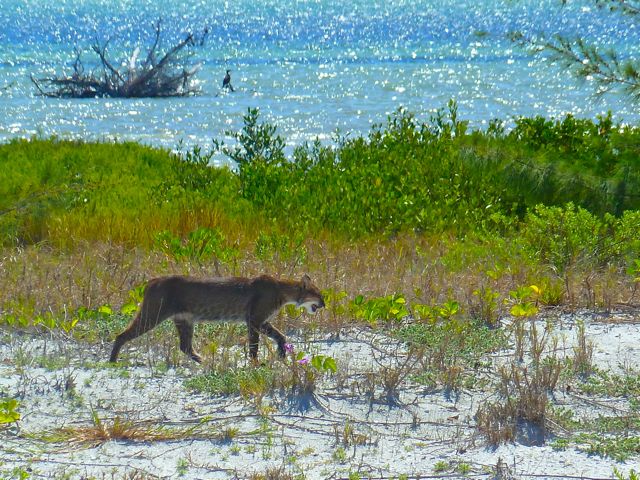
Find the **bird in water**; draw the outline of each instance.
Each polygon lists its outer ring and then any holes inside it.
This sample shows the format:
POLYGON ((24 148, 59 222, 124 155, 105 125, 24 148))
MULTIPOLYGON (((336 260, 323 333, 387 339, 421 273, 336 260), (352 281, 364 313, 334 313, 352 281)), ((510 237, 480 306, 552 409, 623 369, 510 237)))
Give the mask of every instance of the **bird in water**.
POLYGON ((235 92, 231 84, 231 80, 230 71, 232 70, 226 70, 226 73, 223 80, 222 87, 223 89, 227 89, 231 91, 231 92, 235 92))

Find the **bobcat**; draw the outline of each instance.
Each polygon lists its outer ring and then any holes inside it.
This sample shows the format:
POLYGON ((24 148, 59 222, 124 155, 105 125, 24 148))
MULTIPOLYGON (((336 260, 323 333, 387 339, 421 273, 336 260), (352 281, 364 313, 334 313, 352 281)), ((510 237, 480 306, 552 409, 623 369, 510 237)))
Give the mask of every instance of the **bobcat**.
POLYGON ((256 362, 260 332, 264 333, 276 341, 280 358, 285 356, 285 336, 267 321, 286 304, 292 304, 306 309, 308 313, 314 313, 325 305, 321 292, 311 281, 308 275, 304 275, 300 281, 279 280, 266 275, 251 279, 239 277, 216 278, 204 280, 181 276, 162 277, 150 280, 146 287, 142 304, 136 316, 125 330, 116 337, 110 357, 110 362, 115 362, 122 347, 125 343, 152 329, 167 318, 172 318, 179 336, 181 351, 200 364, 202 360, 200 355, 194 351, 192 344, 194 321, 246 321, 248 328, 249 352, 252 361, 256 362))

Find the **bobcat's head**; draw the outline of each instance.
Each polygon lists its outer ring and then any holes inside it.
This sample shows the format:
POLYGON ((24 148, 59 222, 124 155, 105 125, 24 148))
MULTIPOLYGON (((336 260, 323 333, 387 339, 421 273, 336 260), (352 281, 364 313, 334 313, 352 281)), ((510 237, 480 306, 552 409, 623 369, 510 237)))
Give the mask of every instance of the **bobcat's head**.
POLYGON ((320 308, 325 307, 324 299, 320 291, 312 282, 309 276, 305 274, 302 278, 299 289, 299 295, 295 305, 298 307, 304 307, 308 313, 313 314, 320 308))

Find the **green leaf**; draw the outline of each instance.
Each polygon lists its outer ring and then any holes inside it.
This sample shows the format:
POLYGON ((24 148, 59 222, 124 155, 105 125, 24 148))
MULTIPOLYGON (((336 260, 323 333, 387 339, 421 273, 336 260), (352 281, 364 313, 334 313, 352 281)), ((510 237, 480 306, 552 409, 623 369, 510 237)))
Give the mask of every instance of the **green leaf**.
POLYGON ((518 317, 529 317, 534 315, 538 313, 538 308, 534 304, 530 302, 524 302, 526 303, 517 304, 513 305, 510 311, 511 315, 518 317))
POLYGON ((314 355, 312 358, 311 363, 314 368, 319 371, 322 371, 323 363, 325 356, 323 355, 314 355))
POLYGON ((326 371, 328 370, 332 372, 332 373, 336 373, 337 371, 337 367, 335 359, 331 357, 327 356, 324 360, 322 367, 324 368, 322 369, 326 371))
POLYGON ((98 308, 98 312, 101 313, 109 315, 113 315, 113 311, 109 305, 104 305, 98 308))
POLYGON ((121 309, 121 313, 125 314, 126 315, 130 315, 136 312, 138 308, 138 307, 137 303, 131 302, 124 304, 121 309))
POLYGON ((0 400, 0 424, 10 423, 17 422, 20 418, 19 412, 17 412, 18 402, 16 399, 9 398, 0 400))

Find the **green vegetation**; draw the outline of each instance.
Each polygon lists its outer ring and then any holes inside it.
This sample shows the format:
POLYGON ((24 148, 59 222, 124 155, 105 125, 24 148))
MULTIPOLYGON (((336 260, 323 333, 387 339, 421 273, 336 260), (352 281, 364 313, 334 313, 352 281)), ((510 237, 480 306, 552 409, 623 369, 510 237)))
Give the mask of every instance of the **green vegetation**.
MULTIPOLYGON (((457 107, 453 102, 424 125, 405 112, 397 112, 385 126, 375 127, 367 138, 339 139, 336 148, 315 143, 298 147, 290 160, 283 154, 283 141, 271 127, 258 124, 258 110, 248 110, 243 133, 236 136, 239 144, 232 149, 224 145, 216 147, 238 162, 238 171, 207 166, 213 152, 203 154, 198 148, 181 156, 135 144, 87 144, 57 140, 17 140, 0 147, 0 223, 3 245, 45 242, 67 247, 81 240, 119 242, 139 246, 156 246, 179 256, 195 254, 203 235, 215 235, 218 247, 225 243, 225 235, 256 238, 256 227, 265 229, 258 248, 272 247, 283 250, 276 237, 269 238, 273 224, 294 232, 320 231, 358 238, 371 234, 407 232, 452 232, 462 236, 515 229, 528 210, 539 204, 562 206, 573 201, 567 215, 589 216, 610 213, 617 216, 640 205, 640 198, 633 194, 640 186, 640 171, 636 160, 640 141, 639 130, 614 125, 608 116, 594 122, 569 116, 555 122, 538 117, 517 119, 515 128, 506 134, 495 121, 486 131, 469 131, 465 122, 457 118, 457 107)), ((558 217, 560 211, 531 210, 529 222, 535 234, 535 218, 558 217)), ((606 220, 601 228, 607 228, 613 220, 606 220)))
POLYGON ((191 378, 186 382, 186 387, 199 391, 215 395, 221 395, 238 394, 247 395, 254 394, 259 391, 266 392, 271 386, 275 379, 275 373, 270 369, 265 367, 257 368, 248 367, 246 368, 229 370, 222 372, 213 371, 202 375, 198 375, 191 378))
POLYGON ((260 407, 262 398, 267 394, 282 392, 290 397, 295 396, 302 398, 313 395, 316 385, 324 376, 335 374, 338 368, 334 358, 321 354, 307 355, 303 351, 292 356, 290 365, 275 363, 268 366, 252 367, 240 367, 236 364, 229 364, 214 365, 213 369, 203 374, 195 375, 185 382, 186 387, 193 390, 214 395, 232 395, 239 394, 248 399, 252 399, 260 407))
MULTIPOLYGON (((335 148, 317 143, 298 147, 290 160, 283 154, 283 141, 272 126, 260 124, 257 110, 249 110, 235 146, 215 146, 238 162, 237 171, 208 165, 214 152, 204 153, 198 149, 179 155, 135 144, 89 144, 56 140, 18 140, 0 146, 0 240, 4 247, 52 248, 61 255, 103 243, 164 254, 164 270, 187 264, 186 270, 212 267, 216 275, 241 272, 246 259, 255 259, 268 269, 317 268, 323 258, 309 255, 314 243, 320 242, 339 253, 347 242, 410 242, 397 248, 422 260, 425 269, 439 262, 448 272, 482 270, 497 284, 502 276, 517 270, 536 276, 548 303, 574 302, 575 275, 590 270, 632 269, 640 256, 638 235, 640 196, 640 170, 636 160, 640 144, 639 130, 614 125, 608 116, 595 122, 568 117, 557 121, 521 118, 508 134, 494 121, 486 131, 469 130, 452 102, 424 125, 407 113, 399 111, 365 138, 339 139, 335 148)), ((366 300, 355 291, 354 315, 370 322, 405 317, 403 290, 383 300, 366 300)), ((474 289, 476 314, 489 323, 495 321, 501 293, 484 281, 474 289)), ((0 299, 8 313, 20 310, 13 299, 0 299)), ((25 318, 39 315, 20 301, 25 318)), ((589 303, 610 301, 587 296, 589 303)))
POLYGON ((578 385, 581 391, 588 394, 595 394, 611 396, 621 396, 631 398, 638 398, 640 395, 640 372, 630 372, 626 375, 617 375, 601 369, 596 369, 593 375, 589 376, 586 381, 578 385))
POLYGON ((18 409, 19 403, 16 399, 10 398, 2 398, 0 401, 0 425, 18 422, 20 419, 20 414, 17 409, 18 409))
POLYGON ((16 141, 0 146, 0 161, 3 185, 0 189, 0 227, 3 245, 46 242, 59 247, 70 247, 82 240, 120 242, 132 246, 151 246, 157 234, 165 230, 184 232, 195 230, 200 225, 213 223, 221 210, 241 215, 243 206, 237 202, 237 178, 227 169, 207 167, 208 157, 200 155, 198 149, 182 157, 160 150, 135 144, 88 144, 51 139, 47 140, 16 141))
POLYGON ((409 343, 410 347, 417 350, 424 356, 422 362, 426 366, 425 370, 414 375, 413 380, 422 384, 434 386, 440 382, 452 388, 458 388, 466 376, 470 380, 475 376, 475 372, 485 361, 487 355, 502 348, 506 347, 506 341, 503 331, 496 329, 491 329, 481 324, 457 319, 428 323, 416 323, 402 327, 395 333, 401 339, 409 343), (468 369, 468 373, 463 376, 462 372, 468 369))
POLYGON ((531 312, 545 304, 606 305, 631 298, 636 292, 640 254, 640 200, 639 129, 614 125, 609 115, 594 122, 569 116, 559 120, 520 118, 509 133, 496 120, 485 130, 471 130, 458 116, 455 101, 423 124, 401 110, 365 137, 338 139, 336 146, 301 145, 289 159, 274 126, 260 123, 257 110, 249 109, 242 132, 234 133, 235 145, 217 144, 211 153, 196 149, 178 154, 135 144, 91 144, 49 139, 15 140, 0 147, 0 242, 7 253, 6 275, 0 289, 0 323, 9 327, 60 329, 90 339, 110 337, 127 322, 140 300, 142 284, 151 273, 249 274, 264 271, 292 272, 301 269, 316 273, 325 287, 335 327, 347 316, 373 325, 399 323, 409 315, 422 321, 423 334, 447 336, 446 327, 477 333, 474 320, 494 329, 501 313, 531 312), (56 278, 65 276, 66 292, 43 292, 42 278, 56 278), (209 165, 217 150, 237 162, 237 171, 209 165), (338 265, 354 273, 340 286, 331 281, 332 269, 338 265), (535 295, 520 300, 512 282, 537 285, 535 295), (19 291, 16 286, 28 281, 36 283, 32 289, 19 291), (359 281, 360 274, 379 279, 371 284, 359 281), (78 284, 84 287, 80 298, 72 296, 78 284), (103 305, 116 305, 111 312, 100 311, 103 305), (627 287, 609 289, 614 282, 627 287))

